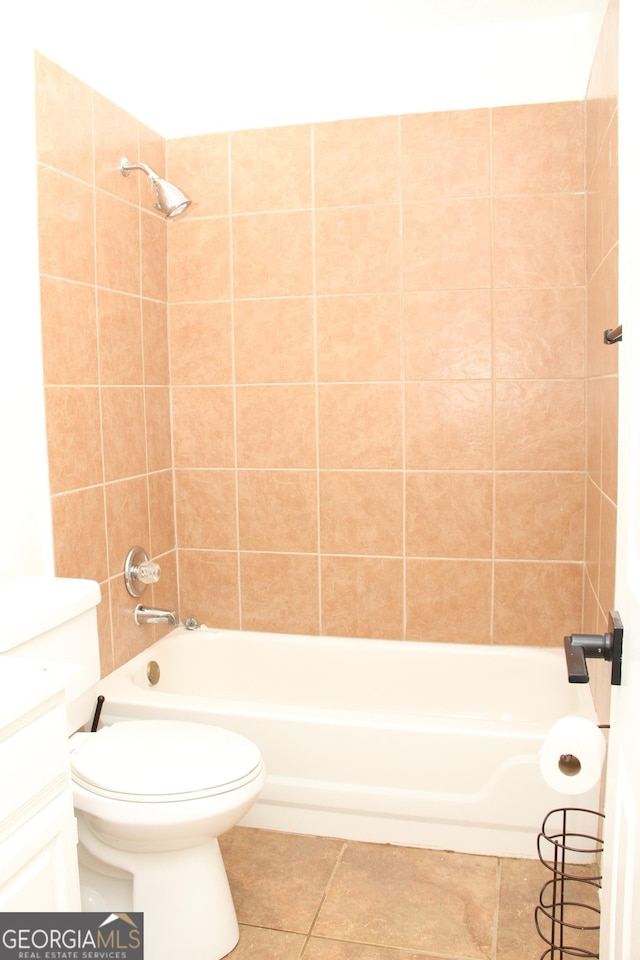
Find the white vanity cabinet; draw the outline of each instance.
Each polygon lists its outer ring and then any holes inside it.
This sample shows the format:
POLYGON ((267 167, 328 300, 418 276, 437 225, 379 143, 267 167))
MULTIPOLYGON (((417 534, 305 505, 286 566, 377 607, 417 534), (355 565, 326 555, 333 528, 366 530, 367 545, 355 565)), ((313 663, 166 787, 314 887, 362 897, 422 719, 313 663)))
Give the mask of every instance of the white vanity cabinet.
POLYGON ((67 721, 63 697, 64 671, 68 668, 0 655, 0 912, 77 911, 81 910, 76 847, 76 831, 69 768, 67 721))

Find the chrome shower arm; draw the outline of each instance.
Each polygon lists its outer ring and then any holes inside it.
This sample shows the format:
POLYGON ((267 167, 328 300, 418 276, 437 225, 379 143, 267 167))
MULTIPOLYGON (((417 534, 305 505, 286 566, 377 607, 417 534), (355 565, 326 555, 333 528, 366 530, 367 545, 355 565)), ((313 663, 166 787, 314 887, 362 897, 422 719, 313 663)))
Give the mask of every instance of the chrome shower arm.
POLYGON ((128 176, 131 170, 142 170, 153 180, 159 180, 160 178, 149 166, 141 162, 131 162, 123 157, 120 162, 120 168, 123 175, 128 176))

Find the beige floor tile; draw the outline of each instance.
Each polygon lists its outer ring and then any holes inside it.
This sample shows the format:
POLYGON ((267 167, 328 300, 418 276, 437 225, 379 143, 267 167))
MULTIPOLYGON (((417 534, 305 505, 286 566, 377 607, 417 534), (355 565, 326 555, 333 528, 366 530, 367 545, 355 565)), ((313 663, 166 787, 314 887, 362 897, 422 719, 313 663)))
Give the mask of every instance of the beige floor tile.
POLYGON ((344 842, 340 840, 284 833, 237 826, 219 839, 239 922, 299 933, 308 933, 320 904, 344 842))
POLYGON ((340 862, 313 930, 315 936, 428 952, 445 957, 464 957, 468 960, 490 960, 497 899, 498 860, 489 857, 463 856, 445 852, 362 843, 349 843, 340 862))
POLYGON ((228 956, 233 960, 298 960, 306 938, 303 935, 257 927, 240 925, 240 939, 238 945, 228 956))
POLYGON ((537 933, 534 917, 541 887, 551 877, 551 873, 536 860, 501 859, 497 946, 496 960, 522 960, 529 957, 537 958, 544 952, 545 944, 537 933))
MULTIPOLYGON (((538 904, 542 886, 552 878, 552 873, 537 861, 501 860, 501 869, 496 960, 520 960, 524 957, 538 958, 548 946, 539 935, 535 923, 535 911, 538 904)), ((591 908, 598 906, 597 889, 591 885, 573 881, 566 881, 564 919, 568 923, 579 927, 598 926, 599 916, 591 908)), ((572 947, 598 953, 598 931, 566 928, 564 934, 564 948, 572 947)), ((554 936, 551 921, 541 917, 540 922, 542 930, 550 939, 554 936)), ((570 866, 569 871, 578 876, 593 874, 593 868, 570 866)), ((550 890, 545 896, 545 903, 551 904, 553 895, 550 890)), ((557 929, 555 944, 559 945, 557 929)))
POLYGON ((400 949, 373 946, 357 943, 316 938, 311 937, 302 955, 302 960, 447 960, 447 958, 437 957, 433 954, 417 953, 400 949))
MULTIPOLYGON (((536 860, 497 859, 385 845, 360 843, 237 827, 220 839, 241 927, 240 942, 230 956, 235 960, 454 960, 538 960, 546 946, 536 929, 534 916, 541 888, 552 874, 536 860)), ((578 925, 597 923, 598 915, 584 910, 583 904, 597 905, 597 890, 591 886, 569 881, 565 898, 577 903, 565 909, 565 920, 578 925)), ((578 930, 565 935, 565 944, 597 952, 598 932, 578 930)), ((574 874, 592 873, 594 867, 571 867, 574 874)))

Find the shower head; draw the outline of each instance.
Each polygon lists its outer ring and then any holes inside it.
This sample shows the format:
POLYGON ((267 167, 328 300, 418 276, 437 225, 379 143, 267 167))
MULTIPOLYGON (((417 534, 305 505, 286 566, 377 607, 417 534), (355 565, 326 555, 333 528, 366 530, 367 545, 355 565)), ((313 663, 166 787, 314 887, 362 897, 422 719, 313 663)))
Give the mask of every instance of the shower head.
POLYGON ((154 207, 162 212, 167 219, 175 219, 185 213, 192 201, 184 195, 180 189, 168 181, 163 179, 144 163, 138 162, 129 162, 125 157, 120 160, 120 169, 124 177, 128 176, 131 170, 138 169, 144 171, 147 176, 155 197, 154 207))

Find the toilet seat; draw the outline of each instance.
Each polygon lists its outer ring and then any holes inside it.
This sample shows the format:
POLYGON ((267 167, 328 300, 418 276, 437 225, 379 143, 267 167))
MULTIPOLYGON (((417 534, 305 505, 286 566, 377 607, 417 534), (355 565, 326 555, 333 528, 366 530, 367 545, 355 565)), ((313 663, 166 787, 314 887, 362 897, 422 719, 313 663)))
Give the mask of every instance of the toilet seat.
POLYGON ((80 734, 71 738, 70 760, 73 781, 91 793, 117 800, 146 803, 163 803, 203 798, 233 791, 259 776, 263 766, 260 753, 256 745, 242 736, 231 731, 206 724, 181 721, 136 720, 119 722, 91 734, 80 734))

